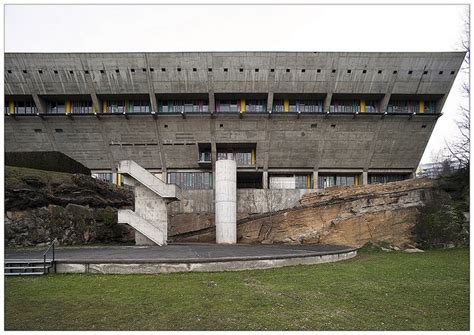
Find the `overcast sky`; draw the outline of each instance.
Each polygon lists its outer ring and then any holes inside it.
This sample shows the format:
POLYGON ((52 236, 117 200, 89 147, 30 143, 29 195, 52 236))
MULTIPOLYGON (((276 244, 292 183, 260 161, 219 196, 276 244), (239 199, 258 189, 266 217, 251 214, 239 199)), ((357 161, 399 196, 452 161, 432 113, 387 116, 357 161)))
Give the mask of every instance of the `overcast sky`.
MULTIPOLYGON (((468 9, 467 5, 274 5, 267 6, 247 5, 184 5, 178 6, 158 5, 5 5, 5 52, 77 52, 190 51, 411 51, 449 51, 460 50, 460 42, 463 31, 463 21, 468 9)), ((460 90, 460 84, 465 78, 459 74, 443 109, 444 115, 439 119, 421 162, 431 161, 433 154, 443 148, 445 141, 453 138, 458 133, 454 121, 459 112, 458 106, 463 100, 460 90)))

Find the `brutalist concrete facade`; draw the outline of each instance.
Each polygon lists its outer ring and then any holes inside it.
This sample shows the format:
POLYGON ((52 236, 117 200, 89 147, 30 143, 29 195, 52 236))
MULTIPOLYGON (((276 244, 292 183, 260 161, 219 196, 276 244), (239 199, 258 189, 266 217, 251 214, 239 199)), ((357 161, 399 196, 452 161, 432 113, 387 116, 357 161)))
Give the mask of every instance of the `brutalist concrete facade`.
MULTIPOLYGON (((376 53, 264 52, 211 52, 207 53, 171 53, 5 54, 5 151, 61 151, 97 172, 116 173, 116 164, 122 160, 132 160, 166 180, 169 173, 194 172, 213 172, 220 150, 244 148, 251 158, 247 163, 238 165, 238 186, 250 188, 320 188, 321 176, 351 176, 342 183, 369 183, 372 176, 411 175, 417 166, 464 58, 465 52, 419 53, 376 53), (203 100, 206 108, 197 112, 164 112, 163 105, 172 101, 203 100), (145 112, 133 112, 126 107, 118 113, 107 112, 107 103, 116 99, 127 101, 147 101, 145 112), (296 182, 287 187, 277 177, 290 176, 304 176, 303 185, 296 182), (81 100, 90 108, 88 113, 73 113, 70 107, 81 100), (238 112, 220 112, 223 101, 236 101, 238 112), (264 101, 258 112, 246 110, 246 101, 264 101), (299 110, 298 101, 312 101, 316 111, 299 110), (50 106, 59 102, 65 113, 51 113, 50 106), (349 111, 339 112, 337 103, 357 106, 349 111), (409 107, 399 109, 389 107, 397 104, 409 107), (209 159, 200 159, 202 152, 209 154, 209 159), (369 100, 377 107, 367 108, 369 100), (246 178, 252 179, 253 183, 245 183, 246 178)), ((205 187, 212 189, 212 182, 205 187)))

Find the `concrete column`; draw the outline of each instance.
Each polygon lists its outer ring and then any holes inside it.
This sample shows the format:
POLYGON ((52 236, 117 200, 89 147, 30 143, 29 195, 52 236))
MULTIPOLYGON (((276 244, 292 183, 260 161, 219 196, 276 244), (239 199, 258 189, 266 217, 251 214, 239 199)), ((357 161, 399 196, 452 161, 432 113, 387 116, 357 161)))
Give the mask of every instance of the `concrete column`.
POLYGON ((380 105, 380 112, 382 113, 386 112, 389 101, 390 101, 391 93, 386 93, 382 99, 380 105))
POLYGON ((267 112, 271 111, 272 110, 273 102, 274 93, 273 92, 269 92, 267 98, 267 112))
POLYGON ((263 171, 262 178, 262 185, 263 189, 268 189, 268 171, 263 171))
POLYGON ((330 107, 332 99, 332 93, 330 92, 328 92, 324 100, 323 110, 325 114, 326 113, 329 112, 330 107))
POLYGON ((363 185, 367 185, 368 183, 368 173, 367 171, 363 171, 362 176, 362 183, 363 185))
POLYGON ((214 93, 213 91, 209 91, 208 96, 209 94, 209 103, 208 107, 210 112, 213 113, 215 113, 216 112, 215 107, 215 98, 214 93))
POLYGON ((46 114, 46 102, 42 98, 37 95, 39 94, 32 94, 32 97, 36 106, 37 110, 40 114, 46 114))
POLYGON ((319 184, 319 177, 318 170, 314 170, 313 173, 313 187, 314 189, 318 189, 319 187, 318 182, 319 184))
POLYGON ((237 200, 236 182, 237 178, 237 166, 235 160, 220 160, 216 162, 215 179, 215 213, 216 235, 216 243, 221 244, 235 244, 237 240, 236 214, 237 200))

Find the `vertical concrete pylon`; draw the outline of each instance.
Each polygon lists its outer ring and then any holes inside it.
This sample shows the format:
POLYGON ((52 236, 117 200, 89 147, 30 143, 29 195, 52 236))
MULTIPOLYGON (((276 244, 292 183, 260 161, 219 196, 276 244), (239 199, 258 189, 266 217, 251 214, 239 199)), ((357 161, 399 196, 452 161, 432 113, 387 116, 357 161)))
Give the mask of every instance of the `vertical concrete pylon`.
POLYGON ((220 160, 216 162, 215 173, 215 213, 216 235, 216 243, 221 244, 235 244, 237 240, 236 213, 237 208, 237 166, 235 160, 220 160))

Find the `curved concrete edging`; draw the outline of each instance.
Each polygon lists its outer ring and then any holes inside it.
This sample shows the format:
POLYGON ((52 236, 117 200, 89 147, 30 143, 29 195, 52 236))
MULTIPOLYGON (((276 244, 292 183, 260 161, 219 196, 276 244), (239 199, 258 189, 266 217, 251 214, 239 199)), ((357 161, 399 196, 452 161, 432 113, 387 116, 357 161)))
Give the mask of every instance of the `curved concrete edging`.
POLYGON ((314 255, 295 255, 277 258, 255 259, 230 259, 199 261, 160 261, 154 262, 150 261, 118 260, 117 261, 109 260, 102 262, 100 260, 90 261, 80 261, 60 260, 56 262, 56 273, 85 273, 118 274, 151 274, 166 273, 189 272, 210 272, 233 271, 276 268, 285 266, 304 265, 310 265, 340 261, 352 258, 357 255, 357 250, 347 250, 343 252, 314 255))

